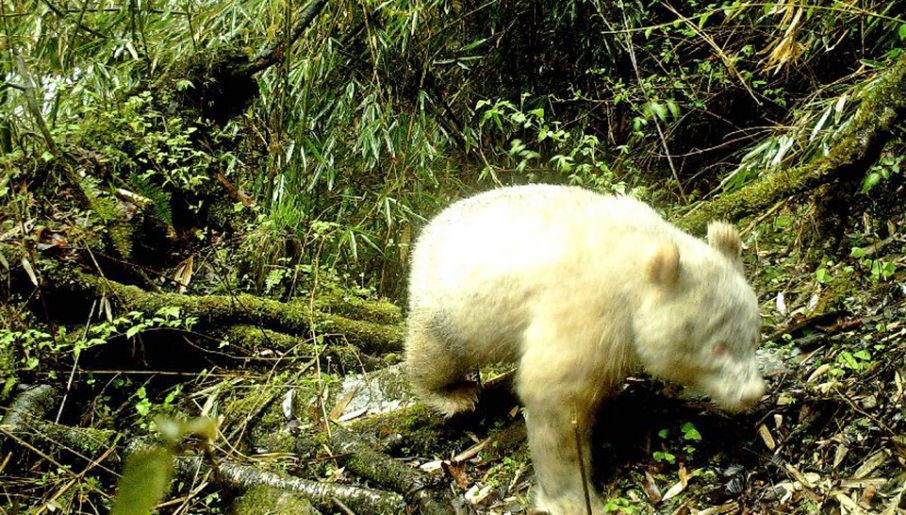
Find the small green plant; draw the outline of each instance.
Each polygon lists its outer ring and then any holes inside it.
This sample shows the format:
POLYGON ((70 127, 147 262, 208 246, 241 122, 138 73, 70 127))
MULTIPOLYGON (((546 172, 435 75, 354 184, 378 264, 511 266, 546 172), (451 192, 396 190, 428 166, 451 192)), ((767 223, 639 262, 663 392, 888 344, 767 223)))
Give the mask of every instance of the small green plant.
POLYGON ((656 461, 661 462, 665 462, 671 464, 676 464, 676 456, 668 451, 653 451, 653 457, 656 461))
POLYGON ((860 247, 853 247, 850 252, 850 256, 858 260, 861 266, 867 270, 873 282, 876 284, 880 282, 889 280, 894 277, 897 267, 895 262, 879 259, 873 259, 867 256, 866 251, 860 247))
POLYGON ((842 376, 848 371, 859 373, 869 368, 872 364, 872 356, 869 350, 865 349, 862 349, 851 352, 846 350, 841 351, 837 356, 834 364, 831 368, 830 373, 836 376, 842 376))
POLYGON ((863 180, 861 188, 861 193, 865 194, 880 184, 882 181, 889 180, 892 175, 900 174, 902 165, 905 157, 902 155, 896 155, 886 154, 882 156, 877 164, 873 166, 863 180))
POLYGON ((631 514, 639 512, 632 504, 629 499, 622 497, 618 497, 616 498, 610 498, 605 501, 603 508, 603 513, 626 513, 631 514))
POLYGON ((197 317, 182 317, 178 307, 171 306, 160 309, 150 316, 138 311, 131 312, 123 316, 90 324, 86 331, 73 334, 67 332, 65 327, 60 327, 54 335, 35 328, 16 330, 8 328, 0 328, 0 356, 4 362, 4 367, 26 371, 36 371, 45 366, 50 377, 56 377, 56 372, 51 365, 63 355, 70 355, 76 360, 85 350, 104 344, 117 337, 135 338, 145 332, 164 329, 189 330, 197 321, 197 317))
MULTIPOLYGON (((679 429, 679 434, 681 438, 682 451, 686 458, 691 458, 696 450, 695 443, 702 441, 702 436, 698 430, 692 422, 687 421, 682 424, 679 429)), ((675 464, 677 460, 677 455, 669 450, 667 446, 670 440, 671 432, 669 429, 665 428, 658 431, 658 436, 663 440, 662 445, 662 450, 652 452, 652 456, 655 461, 675 464)))
POLYGON ((815 275, 817 282, 821 284, 826 284, 830 281, 831 276, 827 268, 821 267, 816 270, 815 275))

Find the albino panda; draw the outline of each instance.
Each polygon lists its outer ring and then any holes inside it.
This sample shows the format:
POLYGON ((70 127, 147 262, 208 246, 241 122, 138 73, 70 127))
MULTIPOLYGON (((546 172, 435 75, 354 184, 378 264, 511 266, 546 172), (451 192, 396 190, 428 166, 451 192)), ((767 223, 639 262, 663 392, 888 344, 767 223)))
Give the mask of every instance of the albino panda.
POLYGON ((465 380, 467 374, 488 363, 517 362, 516 390, 527 411, 528 436, 538 483, 537 507, 554 515, 585 514, 584 486, 588 488, 596 514, 602 505, 591 486, 583 484, 579 459, 590 472, 589 452, 577 453, 576 424, 587 451, 591 423, 599 403, 618 389, 631 369, 638 366, 654 376, 699 389, 727 410, 738 411, 758 403, 766 390, 755 360, 760 324, 756 295, 743 276, 738 233, 732 226, 717 221, 708 227, 708 245, 668 223, 647 205, 627 197, 604 196, 575 187, 536 185, 496 189, 458 202, 441 212, 424 229, 413 250, 406 359, 411 380, 424 401, 447 416, 474 408, 479 385, 465 380))

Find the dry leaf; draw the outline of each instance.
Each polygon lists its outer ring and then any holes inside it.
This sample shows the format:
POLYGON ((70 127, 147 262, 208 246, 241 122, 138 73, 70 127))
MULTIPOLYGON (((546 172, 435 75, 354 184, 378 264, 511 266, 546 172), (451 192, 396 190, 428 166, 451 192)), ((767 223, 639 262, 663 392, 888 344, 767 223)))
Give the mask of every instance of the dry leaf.
POLYGON ((329 414, 329 420, 337 420, 354 397, 358 390, 358 386, 354 386, 347 391, 340 399, 338 399, 336 404, 329 414))
POLYGON ((108 323, 113 323, 112 307, 110 302, 108 298, 104 295, 101 300, 101 309, 103 312, 108 323))
POLYGON ((36 247, 38 250, 43 251, 56 247, 60 248, 64 248, 68 246, 68 241, 62 233, 46 230, 40 233, 36 238, 37 242, 36 247))
POLYGON ((786 316, 787 312, 787 308, 785 300, 785 295, 782 291, 777 294, 776 301, 776 309, 781 315, 786 316))
POLYGON ((678 476, 683 483, 687 484, 689 480, 693 477, 692 473, 689 473, 683 464, 680 464, 678 472, 678 476))
POLYGON ((887 460, 888 456, 886 451, 882 450, 877 452, 868 458, 856 471, 853 475, 853 479, 862 479, 875 470, 887 460))
POLYGON ((368 407, 366 406, 359 409, 357 409, 343 415, 337 419, 337 422, 341 422, 341 423, 349 421, 359 417, 367 413, 368 407))
POLYGON ((184 293, 192 278, 194 266, 194 256, 191 256, 178 265, 173 277, 174 281, 178 284, 178 293, 184 293))
POLYGON ((870 486, 876 488, 884 486, 888 483, 888 479, 884 478, 874 478, 872 479, 850 479, 841 481, 839 485, 840 489, 859 489, 866 488, 870 486))
POLYGON ((793 477, 800 486, 809 490, 813 489, 813 484, 821 478, 817 473, 808 473, 804 474, 797 469, 792 465, 785 462, 784 467, 793 477))
POLYGON ((286 393, 282 402, 281 403, 281 408, 286 419, 290 421, 293 417, 293 401, 295 390, 290 388, 286 393))
POLYGON ((873 485, 867 485, 863 491, 860 497, 859 502, 862 506, 870 508, 876 497, 878 493, 878 488, 873 485))
POLYGON ((902 376, 899 371, 896 371, 894 375, 894 380, 897 391, 895 399, 897 400, 903 396, 904 390, 904 384, 902 376))
POLYGON ((906 482, 904 482, 900 488, 898 493, 893 498, 881 514, 882 515, 896 515, 901 511, 899 508, 901 502, 906 491, 906 482))
POLYGON ((652 475, 647 471, 644 472, 643 490, 651 503, 655 504, 661 501, 663 497, 652 475))
POLYGON ((443 464, 443 460, 435 460, 433 461, 427 462, 419 466, 419 469, 429 474, 436 474, 444 470, 443 464))
POLYGON ((830 370, 830 364, 822 364, 812 372, 806 381, 806 383, 812 382, 826 373, 830 370))
POLYGON ((841 512, 846 513, 847 511, 860 514, 865 512, 855 502, 843 493, 842 492, 835 494, 835 498, 840 504, 841 512))
POLYGON ((843 460, 848 453, 849 449, 846 445, 838 444, 836 448, 832 467, 837 468, 843 460))
POLYGON ((673 485, 664 495, 662 500, 666 501, 674 497, 680 493, 685 489, 686 485, 684 485, 682 481, 679 481, 673 485))
POLYGON ((23 268, 31 281, 36 288, 39 285, 38 280, 30 262, 26 257, 23 257, 21 261, 23 268))
POLYGON ((480 505, 489 497, 493 490, 493 486, 489 485, 482 487, 476 484, 467 490, 464 497, 473 505, 480 505))
POLYGON ((446 461, 442 461, 441 465, 444 471, 453 478, 457 485, 462 489, 468 489, 470 480, 466 472, 466 465, 459 463, 454 463, 446 461))
POLYGON ((691 476, 686 470, 684 466, 681 463, 679 470, 679 481, 670 488, 664 495, 662 500, 666 501, 674 497, 683 491, 686 487, 691 476))
POLYGON ((773 451, 776 447, 776 443, 770 432, 765 424, 761 424, 758 428, 758 432, 763 441, 768 448, 768 449, 773 451))
POLYGON ((740 511, 737 502, 731 502, 726 504, 719 506, 703 509, 693 513, 696 515, 718 515, 726 513, 736 513, 740 511))

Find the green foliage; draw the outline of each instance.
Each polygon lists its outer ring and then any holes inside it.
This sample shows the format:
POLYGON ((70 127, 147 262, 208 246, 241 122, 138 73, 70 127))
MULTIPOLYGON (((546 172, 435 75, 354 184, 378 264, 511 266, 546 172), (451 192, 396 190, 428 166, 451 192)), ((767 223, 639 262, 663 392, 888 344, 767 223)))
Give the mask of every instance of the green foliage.
MULTIPOLYGON (((902 50, 904 0, 806 6, 790 3, 686 3, 673 9, 652 1, 625 3, 569 0, 525 9, 517 2, 491 1, 474 12, 466 4, 436 0, 411 0, 363 6, 346 1, 332 2, 285 55, 283 63, 258 73, 259 96, 249 110, 217 129, 176 107, 181 99, 214 87, 186 70, 214 70, 226 60, 260 53, 281 38, 299 12, 285 0, 194 4, 178 9, 153 10, 142 4, 102 3, 74 14, 42 3, 1 20, 37 89, 41 112, 54 140, 88 182, 101 226, 120 256, 130 255, 132 238, 110 192, 122 187, 151 200, 155 216, 172 225, 175 207, 202 215, 223 192, 218 174, 256 201, 234 212, 256 247, 245 266, 256 270, 255 288, 278 287, 264 280, 274 266, 327 264, 392 294, 400 292, 411 240, 423 218, 462 194, 494 185, 538 181, 576 184, 602 191, 630 192, 656 200, 677 187, 639 190, 646 177, 677 177, 682 184, 712 187, 721 176, 724 189, 736 189, 763 171, 826 153, 864 96, 876 85, 875 72, 902 50), (825 76, 810 72, 837 58, 835 51, 845 58, 825 76), (314 235, 314 222, 334 223, 327 234, 314 235), (817 94, 805 97, 800 85, 816 83, 817 94), (764 128, 779 119, 777 130, 764 128)), ((23 170, 55 170, 61 163, 42 139, 18 89, 10 87, 0 99, 0 160, 23 170)), ((866 176, 865 191, 897 171, 887 163, 866 176)), ((0 194, 9 188, 9 179, 0 178, 0 194)), ((24 80, 14 73, 7 80, 15 86, 24 80)))
POLYGON ((676 456, 668 451, 654 451, 652 455, 655 461, 661 462, 665 462, 671 464, 675 464, 676 460, 676 456))
POLYGON ((629 514, 638 513, 638 510, 629 499, 621 497, 610 498, 605 501, 603 508, 603 513, 625 513, 629 514))
POLYGON ((862 247, 853 246, 850 251, 850 256, 856 259, 863 269, 868 271, 870 277, 873 283, 877 283, 890 280, 895 276, 897 269, 897 263, 884 259, 878 259, 867 256, 865 251, 862 247))
POLYGON ((165 114, 157 105, 169 102, 167 97, 155 99, 151 92, 144 91, 127 97, 113 109, 102 109, 97 105, 89 104, 83 107, 80 113, 89 123, 61 125, 56 132, 59 140, 75 147, 97 152, 120 180, 132 179, 133 184, 150 190, 154 186, 166 190, 196 194, 205 191, 212 181, 214 157, 200 149, 194 135, 198 129, 179 116, 165 114))
POLYGON ((70 332, 64 327, 58 327, 55 334, 32 328, 18 330, 7 327, 0 328, 0 357, 4 356, 12 362, 11 366, 21 370, 34 372, 47 371, 53 376, 53 364, 65 355, 77 359, 84 350, 104 344, 117 337, 135 338, 146 332, 165 329, 180 330, 189 330, 198 320, 194 317, 182 317, 177 307, 165 307, 150 315, 138 312, 131 312, 123 316, 95 322, 75 332, 70 332))
POLYGON ((883 181, 889 180, 892 176, 901 174, 901 166, 906 158, 906 156, 898 155, 884 154, 878 163, 872 167, 865 177, 862 183, 861 192, 866 193, 877 186, 883 181))
POLYGON ((701 435, 694 425, 690 422, 685 422, 681 427, 681 431, 685 440, 690 441, 701 441, 702 437, 701 435))
MULTIPOLYGON (((548 182, 562 182, 607 192, 627 193, 627 183, 616 176, 607 162, 615 159, 596 136, 575 131, 566 131, 560 121, 547 121, 543 108, 526 109, 525 104, 531 97, 527 94, 522 94, 519 107, 504 99, 490 100, 480 100, 476 105, 476 111, 481 112, 478 138, 490 132, 512 138, 506 155, 512 168, 496 167, 487 163, 481 177, 491 177, 499 183, 503 173, 511 170, 525 176, 530 180, 539 179, 548 182), (530 139, 526 142, 515 135, 523 135, 530 139), (559 175, 551 175, 548 171, 559 172, 559 175)), ((521 182, 523 177, 507 177, 507 182, 521 182)), ((667 108, 662 106, 665 114, 667 108)))
POLYGON ((153 182, 151 175, 134 173, 128 177, 127 182, 136 193, 149 199, 152 203, 156 216, 167 225, 173 225, 173 220, 171 202, 171 195, 160 185, 153 182))
POLYGON ((83 177, 80 185, 88 198, 91 208, 88 212, 89 226, 96 226, 98 230, 106 233, 116 251, 123 257, 130 257, 133 245, 132 238, 133 234, 132 227, 127 221, 122 218, 117 201, 110 192, 104 190, 100 185, 100 181, 92 177, 83 177))
POLYGON ((874 365, 873 357, 871 351, 867 348, 857 348, 855 349, 842 349, 836 356, 835 360, 831 364, 829 372, 832 376, 841 377, 851 374, 859 375, 870 368, 874 365))
POLYGON ((662 449, 652 453, 652 458, 656 461, 671 464, 675 464, 678 458, 677 451, 670 452, 678 446, 682 451, 682 456, 688 459, 692 457, 696 450, 695 443, 702 441, 702 435, 691 421, 686 421, 680 425, 678 433, 682 437, 679 439, 672 437, 671 429, 665 428, 658 431, 658 436, 662 442, 662 449))
POLYGON ((828 283, 830 279, 830 274, 827 268, 822 267, 816 270, 815 275, 816 279, 819 283, 824 284, 828 283))

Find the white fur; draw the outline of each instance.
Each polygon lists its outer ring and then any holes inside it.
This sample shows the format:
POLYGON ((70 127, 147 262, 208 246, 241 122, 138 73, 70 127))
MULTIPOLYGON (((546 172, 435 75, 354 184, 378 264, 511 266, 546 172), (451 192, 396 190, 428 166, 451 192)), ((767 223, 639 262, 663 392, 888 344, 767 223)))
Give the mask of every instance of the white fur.
MULTIPOLYGON (((754 358, 760 323, 755 295, 741 274, 741 264, 731 245, 739 239, 731 225, 719 224, 712 238, 718 249, 675 228, 644 203, 625 197, 604 196, 578 188, 538 185, 496 189, 459 202, 444 210, 425 227, 413 251, 407 357, 412 382, 427 402, 446 415, 473 408, 478 386, 464 381, 462 376, 486 364, 504 361, 520 363, 515 388, 527 408, 529 441, 541 491, 535 504, 555 515, 586 512, 578 460, 590 472, 588 436, 597 405, 621 384, 631 367, 639 364, 652 375, 699 388, 728 410, 738 410, 757 402, 765 389, 754 358), (581 457, 575 450, 577 433, 586 452, 581 457)), ((590 489, 597 510, 601 499, 590 489)))

